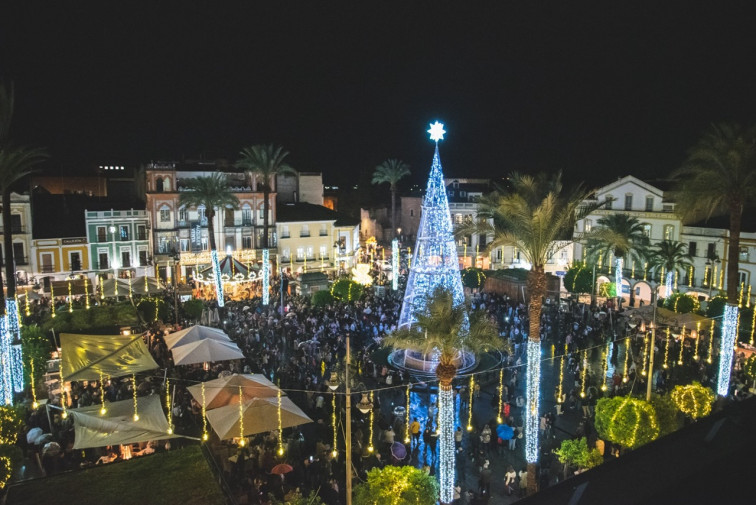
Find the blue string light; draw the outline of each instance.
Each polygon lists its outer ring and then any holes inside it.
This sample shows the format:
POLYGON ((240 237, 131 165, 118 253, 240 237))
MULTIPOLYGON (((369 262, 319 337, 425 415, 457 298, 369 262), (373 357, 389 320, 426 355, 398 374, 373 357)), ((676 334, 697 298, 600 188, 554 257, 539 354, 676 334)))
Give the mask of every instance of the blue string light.
POLYGON ((452 503, 455 480, 455 454, 454 427, 455 411, 453 390, 449 387, 439 386, 439 413, 438 417, 439 427, 439 467, 440 503, 452 503))
POLYGON ((673 284, 674 272, 675 271, 671 270, 670 271, 666 273, 665 282, 665 291, 666 295, 665 295, 668 299, 673 293, 673 284))
POLYGON ((398 239, 392 239, 392 288, 395 292, 398 288, 399 266, 399 250, 398 239))
POLYGON ((539 431, 539 407, 540 371, 541 360, 540 353, 540 343, 528 340, 527 349, 526 390, 525 442, 525 449, 526 461, 529 463, 537 463, 539 454, 539 443, 538 439, 539 431))
POLYGON ((4 405, 11 405, 13 401, 13 384, 11 372, 11 350, 10 345, 11 337, 7 330, 7 316, 3 314, 0 318, 0 377, 1 381, 0 386, 0 402, 4 405))
POLYGON ((731 374, 734 348, 737 337, 738 305, 727 303, 724 310, 721 340, 717 393, 722 396, 728 396, 731 374))
POLYGON ((618 298, 622 298, 622 284, 623 274, 622 270, 624 261, 622 257, 615 257, 615 279, 616 293, 618 298))
POLYGON ((215 278, 216 293, 217 297, 217 302, 219 307, 224 307, 224 302, 223 281, 221 277, 221 271, 218 256, 217 250, 211 250, 211 259, 213 267, 213 271, 215 278))
POLYGON ((22 355, 21 346, 20 324, 17 304, 15 298, 6 298, 6 309, 7 319, 8 341, 10 355, 11 377, 13 388, 15 392, 22 392, 24 388, 22 355))
POLYGON ((262 301, 263 305, 268 306, 270 299, 270 277, 269 254, 269 249, 264 249, 262 253, 262 275, 263 279, 262 292, 262 301))

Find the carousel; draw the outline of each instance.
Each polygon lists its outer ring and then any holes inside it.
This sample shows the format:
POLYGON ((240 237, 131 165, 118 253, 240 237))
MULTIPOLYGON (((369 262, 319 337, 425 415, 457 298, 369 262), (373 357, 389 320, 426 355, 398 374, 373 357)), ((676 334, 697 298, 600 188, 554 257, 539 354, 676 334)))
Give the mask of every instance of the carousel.
MULTIPOLYGON (((262 273, 260 267, 255 263, 249 263, 245 264, 231 256, 227 256, 219 261, 220 273, 220 279, 223 284, 224 297, 233 301, 249 299, 255 296, 261 296, 261 287, 262 273)), ((216 280, 212 265, 200 270, 194 276, 197 285, 194 291, 194 297, 209 300, 216 298, 215 284, 216 280)))

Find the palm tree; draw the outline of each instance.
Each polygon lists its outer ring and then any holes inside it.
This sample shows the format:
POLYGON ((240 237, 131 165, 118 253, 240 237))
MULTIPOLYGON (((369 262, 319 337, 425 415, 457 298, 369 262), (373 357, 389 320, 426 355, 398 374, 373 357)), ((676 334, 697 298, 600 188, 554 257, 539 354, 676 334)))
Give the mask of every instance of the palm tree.
POLYGON ((243 149, 240 153, 241 158, 235 163, 236 167, 244 169, 250 176, 258 178, 258 185, 262 186, 264 202, 263 231, 263 248, 269 248, 268 232, 269 222, 270 194, 272 186, 271 182, 278 174, 287 175, 296 175, 296 171, 284 161, 289 153, 279 146, 267 145, 255 145, 243 149))
POLYGON ((223 291, 220 269, 217 256, 217 249, 215 237, 214 220, 216 208, 237 208, 239 204, 238 198, 230 191, 225 174, 215 173, 210 176, 190 179, 185 184, 186 190, 180 194, 179 205, 183 205, 197 207, 204 206, 208 225, 209 245, 211 253, 213 271, 215 276, 216 292, 219 306, 224 306, 223 291))
MULTIPOLYGON (((2 276, 0 272, 0 301, 6 316, 0 326, 0 338, 12 345, 11 356, 3 356, 4 359, 10 358, 14 363, 13 368, 21 364, 20 329, 16 304, 16 284, 11 205, 11 190, 18 181, 32 173, 34 167, 46 159, 47 155, 43 149, 15 145, 8 140, 14 105, 14 95, 12 85, 9 89, 0 84, 0 192, 2 203, 3 238, 5 253, 6 295, 2 293, 2 276)), ((14 390, 19 393, 23 388, 23 377, 11 377, 14 390)), ((8 375, 4 375, 3 380, 7 383, 8 375)), ((8 398, 4 398, 5 403, 9 403, 8 398)), ((11 365, 5 362, 4 368, 11 365)))
POLYGON ((723 326, 722 345, 729 351, 720 353, 719 381, 718 394, 726 395, 729 387, 732 359, 731 349, 737 337, 738 299, 740 238, 744 208, 756 204, 756 126, 746 128, 726 123, 712 126, 689 152, 686 161, 673 175, 677 182, 673 196, 676 202, 676 211, 686 223, 715 215, 729 215, 729 232, 727 256, 727 301, 723 326))
POLYGON ((624 264, 626 258, 638 262, 644 261, 647 254, 647 249, 650 239, 645 235, 643 226, 637 218, 623 213, 615 213, 600 217, 597 222, 598 226, 586 235, 589 255, 594 263, 599 255, 604 258, 608 258, 610 254, 614 256, 615 270, 615 281, 617 292, 618 306, 621 306, 622 296, 622 272, 624 264))
POLYGON ((411 174, 409 165, 398 159, 388 159, 376 167, 372 179, 372 184, 376 184, 389 183, 391 194, 391 227, 392 225, 391 237, 393 238, 396 234, 397 229, 396 224, 396 203, 397 183, 403 178, 411 174))
POLYGON ((570 242, 563 237, 571 235, 576 220, 582 219, 601 205, 584 203, 590 193, 579 186, 570 192, 564 192, 560 172, 553 176, 541 174, 536 177, 514 173, 508 178, 512 188, 508 191, 498 190, 480 200, 477 222, 458 231, 462 235, 472 232, 491 234, 494 240, 488 245, 488 251, 503 246, 516 247, 532 266, 527 277, 527 286, 529 297, 529 322, 526 389, 527 393, 526 422, 526 459, 528 463, 528 488, 533 493, 536 489, 536 463, 539 455, 538 446, 540 359, 540 324, 543 301, 546 294, 546 282, 545 265, 550 258, 570 242))
POLYGON ((452 382, 457 374, 455 361, 461 351, 476 353, 499 349, 507 349, 508 343, 499 337, 497 325, 482 311, 471 312, 468 319, 465 305, 455 305, 452 292, 439 286, 433 292, 428 298, 425 309, 415 313, 416 321, 411 327, 397 330, 384 339, 383 345, 391 347, 417 351, 424 355, 438 353, 438 364, 435 372, 439 382, 439 397, 440 465, 439 474, 441 503, 451 503, 453 498, 454 474, 454 408, 452 382))
POLYGON ((681 270, 684 272, 692 266, 692 257, 687 251, 687 245, 681 242, 675 241, 665 240, 654 245, 649 258, 651 266, 657 269, 662 269, 666 272, 665 285, 666 297, 672 296, 673 286, 673 280, 676 273, 681 270))

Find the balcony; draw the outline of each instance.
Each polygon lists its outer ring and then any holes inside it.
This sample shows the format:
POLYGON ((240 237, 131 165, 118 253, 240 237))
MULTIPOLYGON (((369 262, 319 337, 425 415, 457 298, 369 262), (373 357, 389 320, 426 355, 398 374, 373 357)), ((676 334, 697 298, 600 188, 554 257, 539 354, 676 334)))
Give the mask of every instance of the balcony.
POLYGON ((308 232, 300 232, 300 238, 307 238, 311 236, 312 235, 308 232))
POLYGON ((54 266, 52 265, 41 265, 39 271, 42 273, 54 273, 55 271, 54 266))
MULTIPOLYGON (((11 227, 11 233, 14 234, 23 234, 27 233, 25 227, 21 226, 17 226, 15 225, 11 227)), ((1 226, 0 228, 0 234, 3 234, 3 230, 4 230, 1 226)))
POLYGON ((287 233, 282 233, 280 238, 282 239, 286 239, 290 238, 290 233, 286 232, 287 233))
POLYGON ((146 232, 138 232, 136 236, 136 240, 143 241, 148 240, 148 236, 146 232))

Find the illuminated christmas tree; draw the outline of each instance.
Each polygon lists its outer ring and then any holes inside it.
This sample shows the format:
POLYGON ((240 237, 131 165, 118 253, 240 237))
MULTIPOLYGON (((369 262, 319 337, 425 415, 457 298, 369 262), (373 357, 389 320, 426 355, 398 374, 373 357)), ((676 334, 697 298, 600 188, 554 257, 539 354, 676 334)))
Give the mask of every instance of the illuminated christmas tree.
POLYGON ((436 122, 428 131, 436 144, 431 170, 423 203, 415 248, 416 254, 412 261, 412 266, 409 274, 399 321, 399 327, 409 327, 414 321, 414 313, 423 310, 427 298, 439 284, 453 293, 455 304, 463 304, 464 294, 458 263, 458 257, 454 237, 447 196, 438 149, 438 141, 444 138, 443 124, 436 122))

